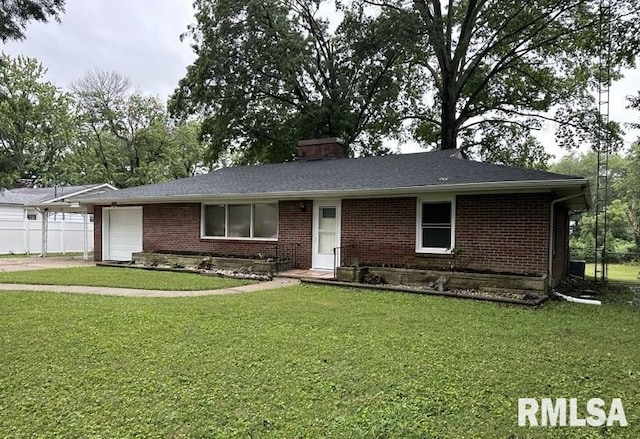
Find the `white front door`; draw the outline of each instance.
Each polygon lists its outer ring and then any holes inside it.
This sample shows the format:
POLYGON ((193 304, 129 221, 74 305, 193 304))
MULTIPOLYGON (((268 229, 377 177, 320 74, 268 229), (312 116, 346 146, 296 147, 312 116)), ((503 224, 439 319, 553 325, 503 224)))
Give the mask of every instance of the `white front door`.
MULTIPOLYGON (((334 267, 334 248, 340 247, 340 209, 341 205, 340 200, 332 200, 330 201, 314 201, 313 234, 313 247, 312 268, 319 269, 333 269, 334 267)), ((336 259, 339 258, 339 249, 336 249, 336 259)), ((335 263, 340 264, 337 259, 335 263)))
POLYGON ((103 260, 128 261, 132 261, 132 253, 142 251, 143 246, 142 241, 143 220, 142 207, 119 207, 115 208, 103 208, 103 260))

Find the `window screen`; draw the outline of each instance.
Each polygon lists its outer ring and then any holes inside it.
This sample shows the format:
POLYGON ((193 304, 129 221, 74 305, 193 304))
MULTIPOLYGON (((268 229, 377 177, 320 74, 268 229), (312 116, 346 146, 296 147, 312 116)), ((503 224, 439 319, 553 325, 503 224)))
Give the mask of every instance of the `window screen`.
POLYGON ((203 236, 208 237, 252 238, 277 239, 278 210, 278 203, 257 203, 254 204, 204 205, 203 212, 204 219, 203 236))
POLYGON ((269 204, 254 204, 254 237, 263 238, 277 238, 278 207, 276 203, 271 203, 269 204))
POLYGON ((245 205, 228 205, 228 212, 229 217, 228 226, 229 228, 228 237, 251 237, 251 207, 250 203, 245 205))
POLYGON ((204 221, 205 225, 204 230, 204 235, 207 236, 224 237, 226 228, 225 225, 225 205, 208 205, 204 207, 204 221))
POLYGON ((451 222, 452 207, 451 202, 430 202, 422 204, 421 218, 422 244, 422 248, 441 248, 446 249, 451 247, 451 236, 452 231, 451 222))

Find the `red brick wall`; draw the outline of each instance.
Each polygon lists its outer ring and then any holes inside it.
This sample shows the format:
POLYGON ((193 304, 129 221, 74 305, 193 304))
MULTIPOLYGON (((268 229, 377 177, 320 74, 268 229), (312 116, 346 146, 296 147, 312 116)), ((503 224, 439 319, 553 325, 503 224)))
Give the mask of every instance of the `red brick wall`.
POLYGON ((304 160, 334 158, 345 158, 345 152, 344 143, 336 138, 325 138, 323 139, 304 140, 298 142, 298 150, 297 154, 298 158, 304 160))
POLYGON ((300 268, 311 268, 312 242, 313 201, 309 200, 303 201, 279 201, 279 210, 278 241, 285 252, 287 246, 295 246, 298 264, 300 268), (304 207, 301 209, 301 202, 304 207))
POLYGON ((549 199, 547 194, 525 194, 521 195, 489 195, 457 196, 456 203, 455 245, 459 255, 455 257, 450 255, 423 255, 415 253, 416 223, 416 199, 412 197, 388 199, 366 199, 342 200, 342 261, 350 264, 355 257, 359 263, 394 264, 437 269, 449 269, 453 266, 463 269, 508 273, 543 274, 547 272, 549 199))
POLYGON ((268 256, 275 256, 275 242, 265 241, 230 240, 222 239, 201 239, 201 203, 190 203, 188 204, 160 204, 144 205, 143 210, 143 248, 145 252, 164 251, 184 251, 212 253, 222 255, 245 256, 252 256, 259 253, 268 256))
MULTIPOLYGON (((301 201, 279 201, 279 242, 262 240, 200 239, 201 203, 165 204, 151 204, 143 206, 143 250, 147 252, 160 251, 180 251, 203 252, 223 255, 250 256, 261 254, 268 257, 274 257, 276 253, 276 245, 280 245, 280 252, 292 253, 294 245, 298 263, 303 267, 309 267, 311 263, 312 201, 303 201, 304 211, 301 207, 301 201)), ((95 260, 101 260, 101 207, 97 206, 95 210, 95 229, 94 233, 95 243, 95 260)))
MULTIPOLYGON (((350 265, 356 258, 360 264, 369 263, 403 265, 439 269, 457 268, 493 272, 543 274, 547 273, 548 245, 548 228, 550 199, 547 194, 508 195, 472 195, 458 196, 456 200, 456 247, 459 255, 423 255, 415 253, 416 217, 416 199, 412 197, 385 199, 346 199, 342 201, 342 262, 350 265)), ((214 239, 200 239, 200 216, 201 208, 199 203, 144 205, 143 210, 143 247, 145 251, 188 251, 245 256, 260 253, 274 257, 276 242, 214 239)), ((311 267, 311 255, 313 202, 308 200, 303 202, 299 201, 279 201, 279 243, 281 247, 296 246, 297 260, 301 268, 311 267)), ((559 275, 566 271, 566 238, 566 208, 563 208, 562 221, 558 222, 556 257, 554 272, 559 275)), ((95 259, 100 260, 101 252, 102 208, 95 206, 95 259)))
POLYGON ((501 272, 523 273, 543 275, 548 272, 548 247, 550 196, 546 194, 462 196, 457 198, 456 247, 469 250, 473 267, 482 270, 501 272))
POLYGON ((554 283, 556 283, 568 275, 568 263, 569 257, 568 253, 569 237, 569 213, 566 207, 567 206, 557 205, 555 207, 555 214, 554 229, 555 239, 553 257, 553 266, 552 275, 554 283))

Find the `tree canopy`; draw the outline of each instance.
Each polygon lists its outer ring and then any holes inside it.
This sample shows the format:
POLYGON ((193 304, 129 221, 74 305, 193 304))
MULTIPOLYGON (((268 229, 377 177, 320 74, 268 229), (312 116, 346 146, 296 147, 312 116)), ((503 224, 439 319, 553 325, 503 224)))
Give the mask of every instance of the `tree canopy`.
POLYGON ((334 30, 320 14, 321 1, 250 0, 242 2, 197 0, 194 4, 196 11, 196 22, 189 31, 197 57, 180 83, 172 98, 170 108, 175 115, 186 117, 194 115, 203 115, 203 134, 211 143, 211 159, 216 160, 225 153, 230 153, 240 162, 277 162, 292 158, 298 140, 326 136, 336 136, 344 139, 348 154, 375 154, 383 152, 382 138, 400 133, 402 110, 410 102, 398 99, 407 94, 411 71, 405 67, 404 43, 410 36, 409 30, 393 17, 393 11, 368 18, 363 8, 346 8, 342 10, 342 19, 334 30))
POLYGON ((72 85, 72 93, 65 92, 43 79, 46 70, 36 59, 22 57, 12 58, 7 55, 0 55, 0 188, 11 188, 18 179, 25 179, 38 186, 109 182, 120 188, 190 176, 207 170, 210 166, 204 159, 204 144, 199 140, 200 124, 195 120, 180 124, 169 117, 166 107, 158 98, 133 91, 128 79, 114 72, 93 71, 72 85))
POLYGON ((0 187, 10 187, 19 177, 33 178, 42 184, 54 181, 59 170, 57 166, 60 157, 65 154, 74 136, 75 124, 70 108, 71 96, 43 79, 46 71, 37 60, 23 57, 12 58, 3 54, 0 58, 0 187))
MULTIPOLYGON (((567 148, 592 141, 599 120, 593 94, 602 71, 598 68, 600 48, 608 47, 606 62, 615 81, 622 68, 633 66, 640 46, 640 1, 626 0, 611 2, 611 9, 601 10, 599 0, 534 0, 525 2, 512 0, 359 0, 338 3, 338 18, 332 24, 320 16, 325 0, 250 0, 244 3, 227 0, 196 0, 196 21, 186 34, 193 39, 196 58, 170 101, 172 113, 184 117, 197 114, 204 116, 203 135, 211 139, 213 160, 229 149, 241 162, 280 161, 290 158, 297 139, 324 136, 343 136, 351 154, 384 154, 383 139, 408 135, 430 148, 462 148, 466 153, 499 163, 544 167, 549 156, 532 134, 547 122, 556 124, 558 141, 567 148), (600 28, 610 26, 611 46, 601 38, 600 28), (414 122, 407 133, 407 121, 414 122)), ((618 133, 618 127, 613 124, 606 128, 618 133)))
POLYGON ((531 137, 532 130, 538 129, 545 120, 556 121, 558 141, 568 148, 587 141, 598 121, 593 92, 602 70, 598 68, 600 49, 607 48, 607 60, 613 80, 617 78, 621 69, 632 66, 640 46, 640 3, 635 0, 612 1, 610 9, 601 10, 601 0, 533 0, 529 1, 497 0, 417 0, 410 2, 399 0, 361 0, 368 4, 406 14, 405 20, 416 20, 420 23, 414 43, 406 46, 415 53, 411 61, 423 72, 423 91, 432 90, 432 98, 414 110, 417 138, 444 149, 460 147, 493 161, 510 163, 509 156, 521 159, 519 164, 531 165, 546 158, 543 147, 531 137), (610 26, 611 44, 602 39, 600 29, 610 26), (527 162, 522 156, 532 157, 527 162))
POLYGON ((20 40, 24 38, 24 31, 28 22, 33 20, 43 22, 47 22, 51 17, 59 21, 59 15, 64 12, 65 0, 3 0, 0 4, 0 41, 5 42, 8 40, 20 40))
MULTIPOLYGON (((612 154, 609 159, 609 182, 607 216, 607 252, 615 253, 640 252, 640 144, 635 144, 624 154, 612 154)), ((552 171, 565 174, 582 176, 589 179, 593 197, 595 202, 595 184, 597 168, 596 164, 597 158, 596 152, 591 151, 584 154, 573 153, 566 156, 551 167, 552 171)), ((576 217, 576 225, 571 237, 571 246, 575 253, 588 257, 593 256, 594 251, 595 221, 595 213, 587 212, 576 217)))
POLYGON ((174 124, 169 118, 165 107, 156 97, 144 95, 133 91, 129 80, 117 73, 95 70, 73 84, 72 88, 78 125, 78 134, 71 152, 63 160, 66 179, 79 183, 98 181, 110 182, 120 188, 163 181, 193 175, 204 168, 202 143, 198 139, 199 123, 174 124))

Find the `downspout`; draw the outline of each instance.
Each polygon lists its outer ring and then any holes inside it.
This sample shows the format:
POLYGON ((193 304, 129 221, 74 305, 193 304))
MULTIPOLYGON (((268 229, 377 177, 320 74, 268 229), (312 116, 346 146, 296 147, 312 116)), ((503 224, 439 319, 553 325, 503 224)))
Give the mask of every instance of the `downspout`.
POLYGON ((555 205, 558 203, 582 196, 586 196, 586 187, 583 187, 582 191, 578 194, 568 196, 551 201, 550 212, 549 230, 548 261, 548 277, 547 282, 550 289, 552 287, 553 277, 552 279, 553 271, 553 247, 555 239, 554 220, 555 205))

